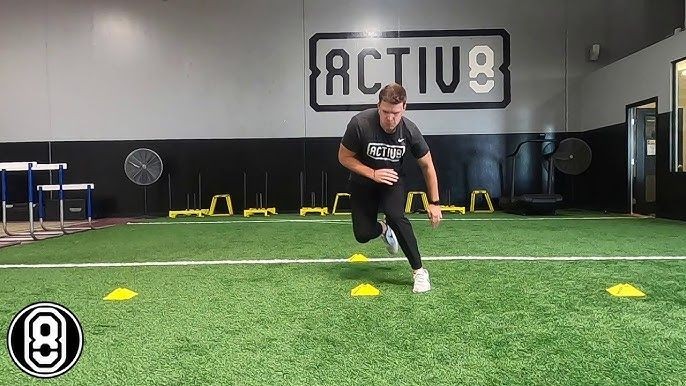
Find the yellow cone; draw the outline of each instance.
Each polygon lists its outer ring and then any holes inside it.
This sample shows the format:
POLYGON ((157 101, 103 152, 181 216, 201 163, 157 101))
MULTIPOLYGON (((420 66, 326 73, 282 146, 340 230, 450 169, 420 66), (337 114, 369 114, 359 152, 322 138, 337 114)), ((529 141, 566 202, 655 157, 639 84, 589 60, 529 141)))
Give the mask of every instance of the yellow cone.
POLYGON ((361 284, 351 290, 351 296, 355 297, 360 296, 378 296, 381 292, 376 288, 370 284, 361 284))
POLYGON ((614 296, 619 297, 643 297, 647 295, 641 291, 637 288, 629 284, 619 284, 612 287, 607 288, 607 292, 614 296))
POLYGON ((138 293, 126 288, 117 288, 105 297, 102 299, 109 301, 115 301, 128 300, 138 295, 138 293))
POLYGON ((369 260, 365 255, 361 254, 354 254, 347 260, 352 263, 357 262, 368 262, 369 260))

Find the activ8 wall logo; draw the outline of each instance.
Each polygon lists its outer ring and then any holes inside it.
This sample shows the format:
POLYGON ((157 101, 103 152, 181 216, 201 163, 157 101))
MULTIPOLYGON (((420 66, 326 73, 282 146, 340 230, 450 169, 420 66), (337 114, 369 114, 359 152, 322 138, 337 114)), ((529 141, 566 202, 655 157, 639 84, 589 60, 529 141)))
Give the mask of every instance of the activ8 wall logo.
POLYGON ((309 90, 310 106, 316 111, 339 111, 362 110, 376 106, 375 96, 383 85, 393 82, 402 84, 408 92, 408 109, 416 110, 477 109, 504 109, 511 101, 510 78, 510 35, 503 29, 478 29, 474 30, 435 30, 367 32, 316 33, 309 40, 309 90))

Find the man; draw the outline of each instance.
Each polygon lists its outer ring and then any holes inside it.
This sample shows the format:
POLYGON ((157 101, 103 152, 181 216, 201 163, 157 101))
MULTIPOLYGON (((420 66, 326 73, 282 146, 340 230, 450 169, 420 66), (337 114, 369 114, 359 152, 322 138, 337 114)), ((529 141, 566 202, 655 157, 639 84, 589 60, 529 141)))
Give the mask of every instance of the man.
POLYGON ((431 224, 435 228, 440 223, 442 216, 439 204, 438 181, 429 148, 420 132, 415 124, 403 116, 406 108, 406 91, 401 85, 393 83, 384 87, 379 94, 378 107, 360 112, 352 118, 342 139, 338 155, 339 162, 352 172, 350 178, 351 207, 354 235, 358 242, 363 243, 382 235, 389 252, 395 254, 400 247, 411 265, 414 281, 413 292, 419 293, 431 290, 428 271, 423 267, 416 239, 410 222, 404 214, 405 192, 403 181, 400 174, 403 156, 408 149, 418 161, 424 176, 429 201, 428 214, 431 224), (377 221, 378 212, 385 213, 385 221, 377 221))

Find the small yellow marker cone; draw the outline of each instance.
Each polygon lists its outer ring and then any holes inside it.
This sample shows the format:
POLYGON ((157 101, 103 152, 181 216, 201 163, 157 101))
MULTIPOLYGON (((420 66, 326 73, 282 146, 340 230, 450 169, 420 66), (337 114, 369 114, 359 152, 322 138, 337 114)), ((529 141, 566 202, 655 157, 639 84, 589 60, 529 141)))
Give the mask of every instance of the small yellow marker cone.
POLYGON ((126 288, 117 288, 105 297, 102 299, 109 301, 115 301, 128 300, 138 295, 138 293, 126 288))
POLYGON ((629 284, 619 284, 614 286, 607 289, 610 294, 617 297, 643 297, 647 295, 635 287, 629 284))
POLYGON ((354 254, 347 260, 352 263, 359 262, 367 262, 370 260, 365 255, 361 254, 354 254))
POLYGON ((361 284, 351 290, 351 296, 355 297, 360 296, 378 296, 381 292, 376 288, 370 284, 361 284))

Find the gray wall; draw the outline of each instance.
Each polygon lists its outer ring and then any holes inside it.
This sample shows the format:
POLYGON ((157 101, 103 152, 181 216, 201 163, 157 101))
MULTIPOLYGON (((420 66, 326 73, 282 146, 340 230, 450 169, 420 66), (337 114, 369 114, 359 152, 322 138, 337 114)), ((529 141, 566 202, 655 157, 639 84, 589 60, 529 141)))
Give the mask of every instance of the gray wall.
POLYGON ((573 104, 579 108, 571 113, 579 119, 570 128, 576 131, 591 130, 619 123, 626 122, 626 105, 657 96, 659 113, 669 112, 672 108, 672 97, 671 93, 672 73, 671 62, 686 56, 686 32, 682 32, 676 35, 664 40, 588 75, 575 87, 573 104))
MULTIPOLYGON (((686 209, 683 204, 684 191, 686 191, 686 173, 671 172, 670 168, 673 140, 670 135, 674 121, 672 111, 672 62, 686 56, 686 32, 681 32, 592 73, 584 78, 574 89, 572 105, 578 107, 571 112, 577 119, 572 126, 573 130, 586 131, 589 136, 603 137, 592 146, 597 179, 597 183, 584 185, 585 189, 597 191, 599 197, 606 195, 604 185, 609 179, 619 186, 622 181, 627 188, 628 161, 627 157, 628 137, 626 119, 626 106, 653 97, 658 97, 656 169, 656 216, 686 220, 686 209), (595 161, 598 154, 601 161, 595 161)), ((628 198, 626 193, 624 201, 628 206, 628 198)))
POLYGON ((52 140, 78 140, 260 137, 301 136, 303 131, 303 84, 304 50, 302 34, 302 2, 298 0, 216 1, 134 1, 128 0, 4 1, 0 2, 0 128, 0 138, 11 141, 52 140))
POLYGON ((393 30, 503 28, 511 35, 512 101, 506 109, 445 111, 412 111, 407 114, 428 134, 508 133, 556 131, 588 127, 583 121, 572 124, 571 112, 586 109, 574 101, 572 85, 588 73, 660 39, 682 23, 684 3, 680 0, 545 1, 439 0, 316 1, 312 0, 202 1, 176 0, 0 0, 0 142, 46 141, 223 138, 339 137, 352 112, 314 112, 307 103, 307 40, 315 33, 393 30), (601 60, 595 64, 586 61, 586 48, 596 41, 602 44, 601 60))

